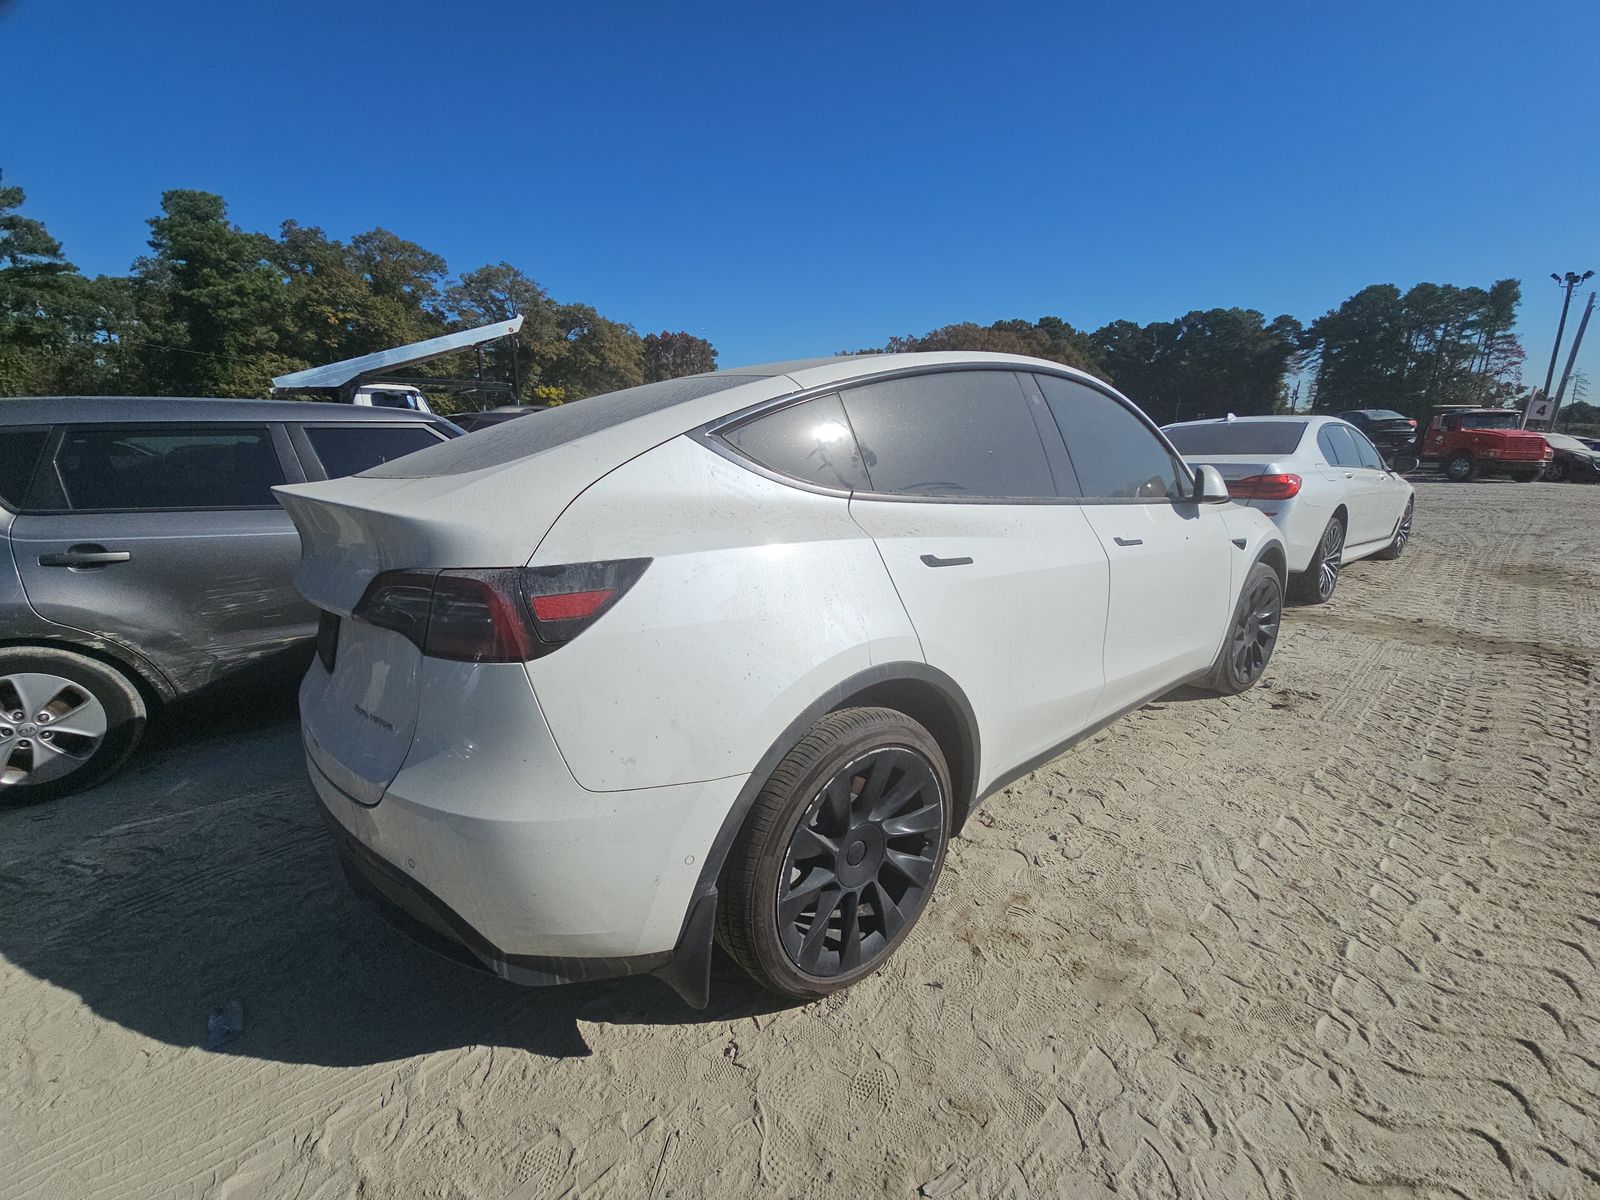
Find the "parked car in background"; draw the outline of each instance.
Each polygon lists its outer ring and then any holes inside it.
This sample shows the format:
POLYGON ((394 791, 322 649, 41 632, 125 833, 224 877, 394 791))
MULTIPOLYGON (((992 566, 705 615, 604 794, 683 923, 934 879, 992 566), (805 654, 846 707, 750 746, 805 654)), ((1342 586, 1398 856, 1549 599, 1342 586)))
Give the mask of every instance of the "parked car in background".
POLYGON ((350 403, 355 406, 394 409, 431 415, 433 411, 423 392, 413 385, 389 383, 373 383, 358 387, 351 394, 350 403))
POLYGON ((506 424, 350 479, 277 489, 303 535, 299 586, 324 613, 319 655, 300 692, 308 769, 352 881, 405 927, 508 979, 533 984, 656 971, 693 1003, 705 1003, 712 931, 751 977, 783 995, 812 998, 845 987, 880 967, 916 923, 937 881, 949 839, 977 802, 1081 737, 1186 680, 1228 694, 1258 682, 1277 638, 1285 560, 1282 536, 1264 516, 1233 504, 1215 471, 1189 469, 1135 406, 1091 377, 1041 360, 994 354, 939 353, 835 358, 712 373, 637 387, 506 424))
POLYGON ((1360 409, 1338 413, 1337 418, 1352 425, 1367 437, 1391 466, 1395 465, 1397 458, 1414 456, 1417 421, 1392 410, 1376 409, 1360 409))
POLYGON ((1421 454, 1423 462, 1437 462, 1448 480, 1459 482, 1469 481, 1480 476, 1499 475, 1520 482, 1539 480, 1554 454, 1541 434, 1520 428, 1520 412, 1507 409, 1452 409, 1435 415, 1424 439, 1421 454))
POLYGON ((506 422, 546 411, 543 406, 523 405, 507 405, 481 411, 457 414, 451 418, 464 432, 473 432, 493 427, 506 422))
POLYGON ((318 617, 292 587, 299 537, 270 490, 278 484, 330 479, 376 466, 458 434, 451 424, 416 412, 290 401, 95 398, 0 399, 0 533, 7 545, 0 581, 0 801, 42 800, 91 785, 114 772, 134 749, 148 717, 169 703, 252 668, 300 669, 310 658, 318 617))
POLYGON ((1555 433, 1545 433, 1541 435, 1553 451, 1553 458, 1545 469, 1543 478, 1552 481, 1600 482, 1600 451, 1579 438, 1568 435, 1555 433))
POLYGON ((1357 429, 1336 417, 1235 417, 1170 425, 1163 430, 1190 465, 1212 465, 1221 473, 1233 498, 1269 516, 1282 533, 1287 547, 1291 594, 1305 603, 1326 603, 1335 593, 1342 565, 1369 556, 1394 559, 1404 552, 1413 528, 1414 488, 1386 466, 1376 447, 1357 429))

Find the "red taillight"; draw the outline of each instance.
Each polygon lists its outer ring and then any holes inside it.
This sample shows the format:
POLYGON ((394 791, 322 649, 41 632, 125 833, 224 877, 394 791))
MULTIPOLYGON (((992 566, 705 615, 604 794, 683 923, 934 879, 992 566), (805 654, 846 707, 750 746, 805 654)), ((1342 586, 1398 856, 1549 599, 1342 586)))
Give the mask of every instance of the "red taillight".
POLYGON ((375 577, 351 615, 364 621, 402 634, 429 657, 468 662, 510 662, 534 659, 570 641, 600 617, 635 583, 651 560, 637 559, 546 567, 386 572, 375 577))
POLYGON ((1417 426, 1417 421, 1413 419, 1408 419, 1407 423, 1411 428, 1415 429, 1417 426))
POLYGON ((1229 481, 1228 488, 1231 497, 1241 499, 1287 499, 1296 496, 1302 487, 1302 477, 1296 474, 1276 473, 1255 475, 1229 481))
POLYGON ((535 618, 542 622, 554 622, 579 619, 591 616, 615 594, 613 589, 602 589, 565 594, 535 596, 530 599, 535 618))

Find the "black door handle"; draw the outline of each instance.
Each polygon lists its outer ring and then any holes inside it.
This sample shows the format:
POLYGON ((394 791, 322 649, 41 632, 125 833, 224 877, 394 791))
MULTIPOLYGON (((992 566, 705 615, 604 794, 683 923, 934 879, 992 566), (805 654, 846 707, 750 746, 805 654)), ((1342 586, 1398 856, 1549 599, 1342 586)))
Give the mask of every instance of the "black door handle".
POLYGON ((108 551, 104 546, 96 544, 78 544, 70 547, 63 553, 41 554, 38 559, 40 566, 77 568, 82 567, 97 567, 129 561, 132 555, 125 551, 108 551))
POLYGON ((1124 547, 1142 545, 1144 540, 1135 538, 1133 539, 1125 539, 1119 536, 1113 538, 1117 545, 1124 547))
POLYGON ((974 560, 970 557, 963 557, 943 558, 930 554, 922 554, 921 561, 929 567, 945 567, 967 565, 971 565, 974 560))

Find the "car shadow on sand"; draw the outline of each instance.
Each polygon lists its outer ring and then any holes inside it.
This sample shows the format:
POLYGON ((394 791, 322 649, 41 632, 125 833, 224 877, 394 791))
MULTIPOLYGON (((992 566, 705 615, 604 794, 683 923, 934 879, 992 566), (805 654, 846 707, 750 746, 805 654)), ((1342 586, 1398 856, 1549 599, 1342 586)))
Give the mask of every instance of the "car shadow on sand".
MULTIPOLYGON (((97 1016, 174 1047, 208 1047, 208 1013, 235 1002, 243 1008, 243 1030, 215 1052, 287 1062, 343 1066, 389 1061, 467 1045, 511 1046, 552 1057, 587 1056, 584 1023, 646 1025, 725 1020, 777 1010, 786 1003, 758 989, 720 954, 714 966, 711 1007, 693 1012, 661 982, 646 977, 542 989, 523 989, 435 956, 396 932, 348 889, 311 797, 300 750, 292 688, 169 712, 126 771, 97 789, 50 804, 0 810, 0 957, 0 971, 20 971, 77 995, 97 1016)), ((2 985, 10 1004, 26 1006, 34 985, 13 978, 2 985)))

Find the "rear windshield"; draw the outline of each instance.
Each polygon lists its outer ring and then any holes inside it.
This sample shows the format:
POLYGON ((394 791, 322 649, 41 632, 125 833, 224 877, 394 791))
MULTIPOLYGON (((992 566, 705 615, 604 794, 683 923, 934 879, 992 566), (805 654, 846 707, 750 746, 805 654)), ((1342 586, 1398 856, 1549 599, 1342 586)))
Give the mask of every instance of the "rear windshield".
POLYGON ((1163 431, 1178 451, 1185 455, 1286 455, 1294 453, 1307 427, 1303 421, 1239 421, 1170 426, 1163 431))
POLYGON ((658 382, 563 404, 529 419, 511 420, 362 472, 363 477, 422 477, 465 473, 509 463, 655 412, 754 381, 762 376, 707 374, 658 382))

